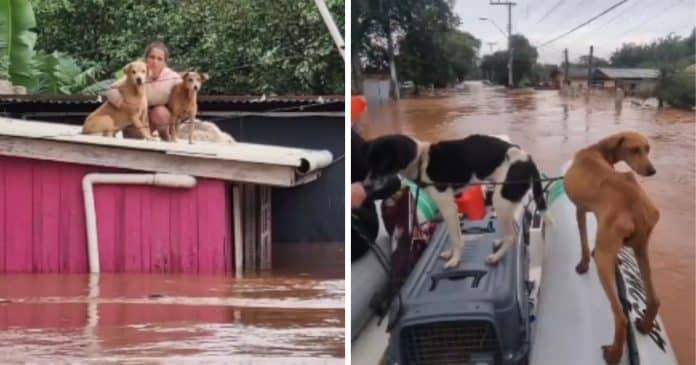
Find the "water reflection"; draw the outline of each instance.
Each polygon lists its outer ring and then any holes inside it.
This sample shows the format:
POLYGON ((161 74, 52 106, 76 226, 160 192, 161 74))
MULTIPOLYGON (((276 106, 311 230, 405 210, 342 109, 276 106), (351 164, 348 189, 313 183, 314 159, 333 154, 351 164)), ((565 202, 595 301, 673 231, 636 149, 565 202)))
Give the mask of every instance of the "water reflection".
POLYGON ((340 279, 289 276, 249 277, 240 280, 222 276, 117 274, 73 275, 11 275, 3 275, 0 284, 0 333, 0 360, 20 363, 32 362, 161 363, 176 360, 217 363, 279 363, 324 364, 342 363, 344 352, 344 281, 340 279))

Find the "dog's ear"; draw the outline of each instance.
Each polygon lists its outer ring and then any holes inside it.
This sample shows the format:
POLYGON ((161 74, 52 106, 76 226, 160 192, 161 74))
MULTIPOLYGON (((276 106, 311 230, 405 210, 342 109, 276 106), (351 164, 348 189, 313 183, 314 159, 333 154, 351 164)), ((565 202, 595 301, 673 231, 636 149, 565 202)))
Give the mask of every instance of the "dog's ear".
POLYGON ((407 168, 417 157, 417 143, 412 139, 406 136, 400 135, 383 136, 365 143, 361 152, 367 164, 370 171, 379 175, 392 174, 407 168))
POLYGON ((133 67, 132 63, 128 63, 125 67, 124 65, 123 71, 125 74, 129 73, 129 72, 132 68, 133 67))
POLYGON ((206 81, 209 80, 209 75, 206 73, 200 73, 201 78, 204 83, 206 81))
POLYGON ((616 148, 617 150, 622 147, 623 142, 624 144, 625 138, 624 136, 620 136, 616 144, 616 148))

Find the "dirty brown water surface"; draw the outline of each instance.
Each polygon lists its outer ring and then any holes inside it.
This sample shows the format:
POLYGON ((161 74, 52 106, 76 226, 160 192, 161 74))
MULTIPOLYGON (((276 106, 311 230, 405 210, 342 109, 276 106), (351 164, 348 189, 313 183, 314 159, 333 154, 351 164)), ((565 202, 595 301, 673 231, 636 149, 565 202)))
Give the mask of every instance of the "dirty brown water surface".
POLYGON ((657 110, 636 106, 626 98, 620 113, 615 112, 613 98, 599 92, 589 97, 563 98, 554 90, 522 90, 508 91, 502 88, 485 86, 476 82, 469 82, 463 91, 450 91, 441 95, 410 98, 369 110, 357 123, 360 132, 366 139, 393 133, 404 133, 429 141, 458 138, 474 133, 505 134, 533 156, 542 171, 551 176, 559 175, 561 164, 571 159, 576 151, 614 133, 627 130, 637 131, 647 136, 651 143, 651 159, 657 170, 657 175, 648 178, 638 177, 661 211, 661 217, 651 239, 649 249, 654 282, 661 302, 660 315, 664 323, 680 364, 694 364, 694 307, 695 248, 696 128, 694 112, 672 109, 657 110))
POLYGON ((344 272, 342 267, 311 273, 298 271, 269 273, 236 279, 229 276, 134 274, 70 275, 46 274, 10 274, 0 276, 0 363, 103 364, 223 363, 228 364, 342 364, 344 355, 344 272))

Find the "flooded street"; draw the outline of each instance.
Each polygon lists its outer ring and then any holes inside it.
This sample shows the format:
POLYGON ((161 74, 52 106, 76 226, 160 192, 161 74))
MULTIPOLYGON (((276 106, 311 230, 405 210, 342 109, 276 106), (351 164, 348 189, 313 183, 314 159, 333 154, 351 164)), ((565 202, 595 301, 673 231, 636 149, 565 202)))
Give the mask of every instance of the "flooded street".
POLYGON ((188 363, 265 364, 342 364, 344 355, 344 283, 342 271, 329 274, 281 273, 237 279, 221 276, 135 274, 69 275, 12 275, 3 275, 0 280, 0 357, 3 363, 71 363, 155 364, 184 362, 188 363))
POLYGON ((638 177, 661 211, 661 218, 653 234, 650 244, 652 270, 656 288, 662 304, 660 312, 680 364, 694 364, 694 307, 695 246, 694 242, 696 173, 695 168, 696 134, 693 112, 668 109, 664 110, 646 109, 632 104, 627 98, 620 113, 615 112, 612 97, 594 95, 587 100, 583 97, 563 99, 556 90, 539 91, 523 90, 510 91, 500 88, 486 87, 479 83, 468 83, 468 90, 459 93, 407 99, 368 111, 358 122, 361 134, 367 138, 392 133, 410 134, 427 141, 458 138, 474 133, 505 134, 531 154, 542 171, 551 176, 558 176, 560 164, 571 159, 577 150, 619 131, 634 130, 646 135, 651 143, 651 158, 658 174, 648 178, 638 177))

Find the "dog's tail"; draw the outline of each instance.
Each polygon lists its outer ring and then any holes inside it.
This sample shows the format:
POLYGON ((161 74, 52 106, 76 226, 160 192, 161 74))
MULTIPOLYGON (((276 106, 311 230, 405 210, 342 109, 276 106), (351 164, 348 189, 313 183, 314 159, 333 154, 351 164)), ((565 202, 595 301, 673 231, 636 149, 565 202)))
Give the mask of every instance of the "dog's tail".
POLYGON ((547 204, 545 199, 543 190, 541 182, 541 178, 540 174, 536 165, 530 155, 529 160, 531 169, 531 173, 533 196, 538 210, 543 212, 547 210, 547 204))

